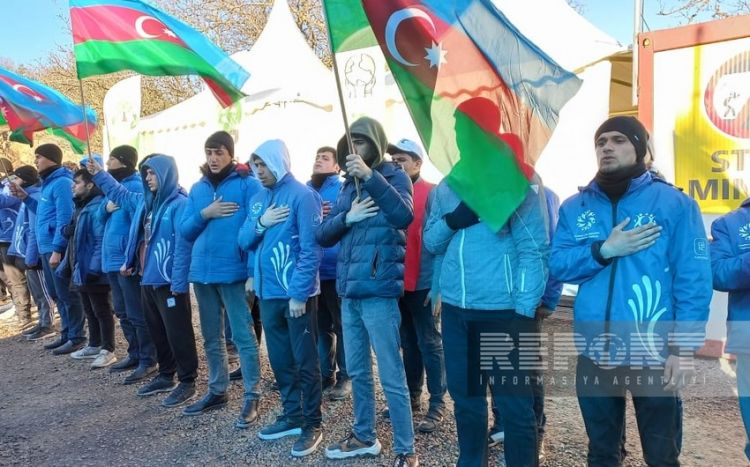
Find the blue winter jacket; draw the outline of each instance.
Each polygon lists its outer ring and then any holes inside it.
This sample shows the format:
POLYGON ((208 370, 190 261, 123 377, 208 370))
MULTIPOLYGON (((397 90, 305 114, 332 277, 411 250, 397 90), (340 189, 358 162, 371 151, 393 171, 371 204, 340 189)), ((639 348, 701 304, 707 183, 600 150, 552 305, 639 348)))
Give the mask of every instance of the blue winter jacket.
POLYGON ((154 287, 169 286, 173 293, 187 293, 189 289, 188 276, 192 245, 180 233, 178 228, 187 200, 187 195, 178 183, 178 173, 176 163, 171 156, 156 154, 141 163, 141 177, 143 185, 143 193, 133 193, 119 183, 108 173, 101 171, 94 176, 94 181, 102 190, 106 196, 122 208, 132 210, 134 214, 125 251, 125 267, 142 271, 141 284, 154 287), (140 243, 144 241, 144 225, 149 214, 151 214, 151 237, 146 247, 145 264, 139 264, 138 252, 140 243), (146 171, 150 168, 156 173, 160 187, 154 196, 146 184, 146 171))
MULTIPOLYGON (((548 225, 548 237, 551 243, 557 224, 559 215, 560 201, 558 196, 551 189, 544 187, 546 202, 548 225)), ((559 303, 562 293, 563 283, 556 279, 550 273, 542 299, 542 304, 549 309, 554 311, 559 303)))
MULTIPOLYGON (((36 216, 28 207, 26 203, 21 203, 19 207, 18 213, 10 246, 8 252, 9 255, 15 256, 23 259, 27 267, 37 267, 39 260, 39 253, 34 231, 34 227, 36 216)), ((24 189, 29 197, 38 201, 41 195, 39 186, 31 186, 24 189)))
POLYGON ((36 226, 35 230, 40 254, 49 254, 55 252, 64 253, 67 246, 67 241, 62 233, 63 228, 68 225, 73 215, 74 207, 72 193, 73 177, 70 171, 63 167, 60 167, 42 179, 41 195, 38 202, 28 196, 24 201, 30 208, 36 212, 36 226))
POLYGON ((739 208, 714 221, 711 226, 712 240, 710 248, 713 277, 713 286, 716 290, 729 292, 726 351, 735 354, 750 354, 750 199, 744 201, 739 208))
MULTIPOLYGON (((106 198, 100 195, 95 197, 82 207, 76 219, 72 245, 74 256, 74 264, 69 272, 72 283, 76 286, 109 284, 102 270, 102 240, 104 236, 105 226, 99 212, 106 198)), ((71 253, 70 246, 58 269, 58 273, 70 264, 67 255, 71 253)))
POLYGON ((238 236, 240 248, 254 252, 254 263, 251 271, 257 296, 262 300, 292 298, 302 301, 319 294, 319 284, 318 271, 322 254, 320 246, 316 243, 315 232, 321 221, 322 209, 320 198, 316 192, 298 181, 289 173, 290 165, 288 152, 284 143, 279 140, 271 140, 261 145, 254 153, 262 159, 278 180, 273 187, 260 190, 250 201, 247 218, 241 228, 238 236), (259 227, 258 220, 271 204, 290 207, 290 213, 285 221, 265 229, 259 227))
POLYGON ((4 188, 0 194, 0 243, 11 243, 14 231, 14 229, 19 209, 22 203, 20 199, 9 194, 7 188, 4 188))
POLYGON ((444 302, 462 309, 495 311, 510 310, 527 317, 534 317, 544 291, 548 275, 546 265, 549 251, 544 194, 538 180, 529 188, 524 200, 501 230, 496 233, 487 224, 480 222, 464 229, 454 230, 447 226, 444 216, 454 210, 462 202, 444 180, 434 190, 423 236, 424 246, 433 254, 442 256, 439 283, 440 294, 444 302))
POLYGON ((630 363, 656 367, 663 363, 671 347, 695 349, 703 345, 706 321, 712 295, 709 250, 700 212, 696 202, 669 184, 645 173, 632 181, 627 191, 614 205, 594 181, 563 203, 553 242, 549 272, 560 281, 580 285, 574 307, 575 331, 586 340, 578 343, 579 350, 592 359, 601 362, 609 355, 611 365, 630 363), (628 230, 653 222, 662 227, 661 234, 655 244, 637 253, 605 261, 597 251, 616 225, 622 222, 629 217, 628 230), (606 338, 610 333, 617 337, 606 338))
MULTIPOLYGON (((104 237, 102 247, 102 262, 103 272, 107 273, 112 272, 119 272, 121 267, 125 261, 125 250, 127 245, 129 232, 133 219, 134 211, 122 207, 109 214, 106 209, 107 202, 111 200, 108 196, 101 205, 98 213, 101 219, 105 224, 104 237)), ((120 182, 122 186, 134 193, 143 193, 143 183, 139 174, 137 172, 125 178, 120 182)))
MULTIPOLYGON (((339 247, 336 243, 333 247, 323 248, 323 255, 320 266, 319 275, 321 281, 328 280, 336 280, 336 264, 339 247)), ((329 202, 332 208, 336 203, 337 197, 341 191, 342 183, 342 178, 337 174, 327 177, 318 191, 316 190, 320 196, 323 202, 329 202)), ((307 181, 307 186, 315 190, 311 181, 307 181)))
POLYGON ((247 216, 247 208, 250 199, 261 190, 261 185, 255 178, 233 171, 215 187, 205 176, 195 183, 191 189, 180 227, 180 231, 187 241, 193 242, 191 262, 189 276, 189 281, 205 284, 229 284, 246 280, 248 276, 247 264, 248 258, 247 252, 240 248, 238 241, 238 233, 247 216), (235 202, 240 208, 231 216, 205 220, 201 215, 201 211, 219 198, 226 202, 235 202))
POLYGON ((318 229, 316 236, 321 246, 330 247, 341 242, 337 260, 337 291, 339 296, 347 298, 396 298, 403 295, 404 262, 406 239, 406 229, 414 217, 411 179, 396 163, 384 162, 374 167, 371 179, 360 182, 361 198, 371 197, 380 209, 376 215, 347 227, 345 219, 357 194, 354 179, 347 177, 334 207, 318 229))

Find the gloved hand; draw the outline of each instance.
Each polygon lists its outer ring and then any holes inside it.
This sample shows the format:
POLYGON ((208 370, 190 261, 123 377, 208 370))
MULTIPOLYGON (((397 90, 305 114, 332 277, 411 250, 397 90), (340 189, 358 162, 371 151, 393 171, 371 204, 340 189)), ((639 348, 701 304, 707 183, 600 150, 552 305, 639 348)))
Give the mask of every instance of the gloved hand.
POLYGON ((478 223, 479 219, 476 213, 467 205, 462 201, 452 212, 445 215, 444 218, 448 226, 449 227, 454 230, 458 230, 467 228, 478 223))

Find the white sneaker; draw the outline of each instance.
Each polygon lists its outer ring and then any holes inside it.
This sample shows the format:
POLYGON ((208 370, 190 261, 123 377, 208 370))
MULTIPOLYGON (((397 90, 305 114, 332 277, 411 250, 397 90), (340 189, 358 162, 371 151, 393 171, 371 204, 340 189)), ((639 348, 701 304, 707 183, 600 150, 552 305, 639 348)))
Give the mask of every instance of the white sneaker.
POLYGON ((84 359, 95 359, 99 355, 101 351, 100 347, 96 347, 86 346, 70 354, 73 359, 81 360, 84 359))
POLYGON ((91 369, 102 368, 112 365, 117 362, 117 358, 112 352, 105 350, 101 350, 101 351, 91 365, 91 369))
POLYGON ((499 444, 504 442, 505 437, 504 435, 504 431, 491 431, 488 438, 488 447, 493 447, 499 445, 499 444))

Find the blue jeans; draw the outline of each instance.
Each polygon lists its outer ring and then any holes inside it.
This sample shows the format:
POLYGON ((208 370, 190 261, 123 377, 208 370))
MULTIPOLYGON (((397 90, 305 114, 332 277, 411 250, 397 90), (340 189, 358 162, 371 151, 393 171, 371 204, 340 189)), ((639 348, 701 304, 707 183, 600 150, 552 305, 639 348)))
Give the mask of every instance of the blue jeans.
POLYGON ((401 321, 400 332, 406 376, 411 399, 418 401, 421 397, 424 376, 426 373, 427 385, 430 396, 429 409, 436 411, 443 411, 445 405, 444 398, 446 391, 446 381, 442 339, 436 319, 433 315, 431 303, 428 299, 429 290, 407 292, 399 301, 399 306, 401 313, 401 321))
MULTIPOLYGON (((750 437, 750 354, 736 354, 736 371, 740 411, 746 433, 746 437, 750 437)), ((750 460, 750 442, 746 439, 745 450, 746 455, 750 460)))
POLYGON ((587 357, 579 356, 576 372, 576 386, 579 403, 589 442, 587 459, 589 466, 604 467, 621 465, 622 459, 621 441, 623 437, 626 397, 626 391, 631 392, 645 463, 649 466, 667 467, 680 465, 678 460, 682 442, 682 402, 678 394, 663 391, 660 377, 664 374, 662 369, 631 369, 625 366, 604 370, 587 357), (649 377, 653 377, 654 384, 648 384, 649 377))
POLYGON ((54 292, 54 296, 56 300, 57 308, 61 318, 61 340, 69 340, 75 343, 79 343, 85 340, 84 331, 84 313, 80 298, 77 293, 71 292, 69 288, 70 282, 69 278, 64 278, 57 276, 49 263, 52 253, 42 254, 42 262, 44 269, 44 274, 48 289, 54 292))
POLYGON ((128 354, 142 366, 149 367, 156 363, 156 351, 147 327, 146 321, 142 306, 139 276, 124 276, 117 272, 111 272, 107 274, 111 288, 113 305, 116 315, 119 319, 122 331, 128 344, 128 354))
POLYGON ((347 370, 352 382, 355 421, 353 431, 356 437, 363 442, 370 443, 376 439, 375 424, 376 420, 374 384, 372 372, 371 347, 374 349, 381 383, 389 409, 394 438, 393 447, 396 454, 405 454, 414 453, 414 433, 410 401, 403 361, 400 352, 400 315, 397 298, 377 298, 355 299, 344 298, 342 302, 342 319, 347 370))
POLYGON ((37 269, 27 269, 25 273, 26 274, 28 287, 33 299, 37 306, 38 310, 38 317, 39 325, 43 327, 51 327, 53 319, 52 310, 53 301, 47 288, 47 284, 45 280, 43 270, 37 269))
POLYGON ((318 299, 318 349, 322 379, 331 380, 335 379, 339 381, 349 379, 346 368, 341 316, 341 303, 336 291, 336 284, 335 280, 320 281, 321 293, 318 299), (338 367, 338 374, 334 373, 338 367))
POLYGON ((226 393, 229 384, 228 363, 224 332, 224 308, 232 330, 232 340, 238 350, 243 378, 245 400, 257 400, 261 397, 258 386, 260 379, 260 368, 258 350, 258 343, 252 332, 253 321, 244 298, 244 281, 231 284, 206 284, 192 283, 199 307, 199 314, 209 374, 208 383, 209 392, 216 395, 222 395, 226 393))
MULTIPOLYGON (((462 309, 443 302, 442 325, 448 391, 454 401, 454 412, 458 432, 459 452, 458 466, 486 466, 488 461, 488 407, 486 395, 486 380, 482 379, 483 390, 477 390, 469 380, 473 372, 472 366, 479 367, 479 362, 470 357, 469 347, 477 344, 479 337, 469 328, 479 323, 492 324, 492 332, 502 332, 509 335, 517 346, 519 332, 533 331, 532 319, 519 316, 511 310, 488 311, 462 309)), ((533 407, 532 385, 506 386, 502 384, 494 384, 490 386, 501 411, 506 417, 505 456, 506 466, 537 466, 537 433, 533 407)), ((529 372, 520 370, 518 364, 518 351, 514 350, 508 355, 512 368, 507 374, 510 378, 517 377, 522 382, 529 372)))
POLYGON ((312 297, 307 300, 306 312, 302 317, 292 318, 289 312, 289 300, 283 299, 260 300, 261 317, 265 331, 269 360, 279 387, 284 414, 288 418, 294 420, 304 419, 304 426, 320 426, 322 421, 321 406, 321 384, 320 369, 317 352, 317 339, 316 298, 312 297))

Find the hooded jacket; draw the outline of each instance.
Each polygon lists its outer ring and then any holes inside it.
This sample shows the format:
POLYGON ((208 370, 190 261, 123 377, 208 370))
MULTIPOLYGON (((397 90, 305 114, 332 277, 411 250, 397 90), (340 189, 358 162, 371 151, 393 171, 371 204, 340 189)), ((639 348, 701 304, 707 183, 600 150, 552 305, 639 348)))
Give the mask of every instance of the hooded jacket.
POLYGON ((4 186, 0 195, 0 243, 11 243, 14 232, 14 228, 16 221, 19 209, 22 203, 20 199, 9 194, 7 188, 4 186))
MULTIPOLYGON (((334 207, 342 186, 342 179, 337 173, 326 178, 319 190, 315 190, 311 181, 307 181, 307 186, 318 192, 323 201, 328 202, 334 207)), ((319 274, 321 281, 332 280, 336 280, 336 265, 339 245, 337 244, 328 248, 323 248, 323 254, 320 267, 319 274)))
POLYGON ((729 293, 728 301, 727 334, 726 351, 735 354, 750 354, 750 199, 746 199, 739 208, 715 220, 711 225, 712 241, 710 247, 714 289, 729 293))
POLYGON ((701 216, 696 202, 666 182, 654 178, 647 172, 633 180, 622 198, 614 205, 596 182, 592 182, 562 204, 550 259, 550 274, 560 281, 580 285, 574 307, 574 329, 586 342, 579 342, 579 350, 594 360, 602 361, 607 347, 612 358, 610 365, 634 363, 646 366, 658 366, 664 363, 671 346, 697 349, 704 344, 705 327, 712 295, 709 249, 701 216), (606 261, 596 252, 615 227, 626 218, 631 218, 625 231, 653 222, 662 227, 661 234, 655 244, 637 253, 606 261), (606 339, 610 346, 602 346, 606 339), (604 338, 608 334, 616 337, 604 338))
MULTIPOLYGON (((343 298, 397 298, 403 294, 406 229, 414 218, 411 180, 398 164, 383 162, 383 155, 387 146, 387 140, 380 124, 374 120, 366 117, 353 122, 350 129, 351 133, 368 139, 374 146, 375 151, 374 158, 366 161, 373 171, 370 180, 360 182, 361 198, 371 197, 379 208, 378 213, 372 217, 351 225, 346 225, 346 217, 357 194, 354 180, 347 176, 336 204, 316 232, 317 239, 321 246, 330 247, 338 243, 340 247, 337 262, 337 292, 343 298)), ((345 164, 348 152, 344 138, 339 143, 339 164, 345 164)))
POLYGON ((549 253, 549 242, 546 224, 546 208, 540 180, 534 179, 523 201, 499 232, 495 232, 486 224, 481 222, 460 230, 452 230, 443 218, 462 202, 444 180, 433 190, 423 238, 425 248, 434 254, 440 256, 439 289, 443 301, 458 308, 491 312, 510 310, 528 318, 534 317, 544 291, 548 275, 546 265, 549 253))
MULTIPOLYGON (((125 261, 125 251, 127 244, 130 227, 133 221, 133 210, 125 208, 121 206, 112 213, 107 213, 106 206, 108 201, 114 201, 107 197, 102 203, 98 212, 101 221, 105 223, 105 228, 102 249, 102 262, 103 272, 107 273, 112 272, 119 272, 122 265, 125 261)), ((128 190, 135 193, 143 193, 143 184, 139 173, 136 172, 124 179, 119 183, 128 190)))
POLYGON ((278 180, 271 188, 264 188, 252 197, 247 218, 241 228, 238 236, 240 248, 254 252, 254 263, 251 271, 257 296, 263 300, 292 298, 304 302, 310 297, 319 294, 318 270, 322 254, 320 246, 315 242, 315 231, 321 222, 322 208, 320 198, 316 192, 295 179, 290 172, 290 158, 285 144, 279 140, 269 140, 254 151, 278 180), (285 221, 265 229, 259 227, 258 220, 271 204, 290 207, 290 213, 285 221))
POLYGON ((133 193, 119 183, 107 172, 101 171, 94 176, 94 181, 110 199, 122 208, 133 210, 133 215, 125 251, 125 267, 142 271, 141 284, 154 287, 169 286, 173 293, 187 293, 189 289, 188 278, 188 271, 191 259, 191 245, 180 233, 178 227, 184 211, 187 198, 185 191, 178 185, 178 173, 176 163, 171 156, 158 154, 150 157, 142 162, 140 168, 143 193, 133 193), (138 252, 140 243, 144 241, 145 222, 151 214, 151 236, 146 247, 145 264, 139 264, 138 252), (146 175, 149 168, 155 172, 160 186, 155 193, 151 192, 146 182, 146 175))
POLYGON ((74 234, 69 239, 68 245, 65 256, 55 272, 62 277, 69 277, 73 285, 77 288, 94 285, 108 285, 108 281, 102 270, 102 242, 105 227, 99 212, 105 196, 98 194, 77 210, 74 216, 74 224, 69 225, 74 234))
MULTIPOLYGON (((28 207, 26 203, 21 203, 19 207, 15 225, 8 254, 22 259, 27 267, 37 267, 39 260, 39 252, 34 230, 36 218, 36 214, 28 207)), ((41 195, 39 186, 35 185, 24 188, 29 197, 35 199, 37 202, 41 195)))
POLYGON ((256 179, 234 170, 215 187, 205 175, 191 188, 185 211, 179 228, 186 240, 193 243, 189 277, 190 282, 206 284, 229 284, 245 280, 248 276, 247 260, 248 256, 245 250, 241 249, 238 242, 238 233, 247 216, 247 207, 251 198, 261 190, 261 184, 256 179), (219 198, 226 202, 235 202, 240 208, 231 216, 205 220, 201 215, 201 211, 219 198))
POLYGON ((63 228, 68 225, 73 214, 74 208, 72 193, 73 177, 70 171, 63 167, 59 167, 47 176, 42 178, 41 195, 38 201, 28 196, 24 201, 30 209, 36 212, 36 226, 35 230, 40 254, 49 254, 55 252, 64 253, 67 246, 67 241, 62 233, 63 228))

